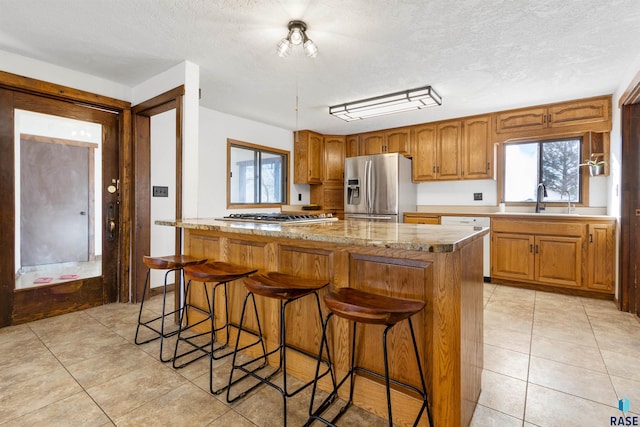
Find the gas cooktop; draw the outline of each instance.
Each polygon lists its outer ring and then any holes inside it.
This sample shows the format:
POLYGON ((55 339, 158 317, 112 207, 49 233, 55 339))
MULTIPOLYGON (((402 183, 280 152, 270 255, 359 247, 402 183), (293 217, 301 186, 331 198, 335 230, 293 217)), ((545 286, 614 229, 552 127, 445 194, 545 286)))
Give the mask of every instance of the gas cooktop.
POLYGON ((333 221, 337 221, 339 219, 333 217, 329 214, 295 214, 273 213, 240 213, 236 214, 231 214, 218 220, 244 222, 266 223, 271 224, 301 224, 333 221))

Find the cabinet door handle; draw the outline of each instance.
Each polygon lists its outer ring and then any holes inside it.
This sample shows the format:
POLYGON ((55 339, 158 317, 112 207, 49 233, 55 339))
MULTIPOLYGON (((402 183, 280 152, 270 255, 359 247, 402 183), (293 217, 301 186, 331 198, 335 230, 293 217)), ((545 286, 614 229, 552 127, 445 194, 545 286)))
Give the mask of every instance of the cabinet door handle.
POLYGON ((530 244, 530 253, 533 253, 533 244, 530 244))
POLYGON ((543 115, 543 123, 546 124, 547 120, 547 115, 545 115, 547 114, 543 115))
POLYGON ((491 171, 490 170, 490 162, 487 162, 487 172, 491 171))
POLYGON ((440 173, 439 172, 439 166, 436 166, 436 172, 440 173))
POLYGON ((536 254, 539 253, 539 246, 537 245, 535 245, 535 252, 536 254))
POLYGON ((551 123, 552 121, 552 114, 549 114, 548 118, 548 122, 551 123))
POLYGON ((433 166, 433 173, 437 172, 436 171, 436 166, 433 166))
POLYGON ((593 235, 591 232, 589 235, 589 242, 592 243, 593 243, 593 235))

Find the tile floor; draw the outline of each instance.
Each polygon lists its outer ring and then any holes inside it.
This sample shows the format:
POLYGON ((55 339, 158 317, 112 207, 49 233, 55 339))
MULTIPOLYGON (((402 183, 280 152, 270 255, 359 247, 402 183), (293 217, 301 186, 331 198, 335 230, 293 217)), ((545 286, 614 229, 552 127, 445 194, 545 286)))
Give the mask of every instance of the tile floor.
MULTIPOLYGON (((208 391, 208 362, 204 359, 179 371, 159 362, 157 342, 139 346, 133 344, 138 306, 129 304, 113 304, 0 330, 0 425, 23 426, 113 426, 167 425, 210 426, 281 426, 281 397, 272 389, 264 387, 235 404, 225 404, 224 395, 215 398, 208 391)), ((640 414, 640 322, 632 315, 616 311, 613 302, 566 296, 486 284, 485 289, 485 365, 482 394, 472 422, 474 426, 610 426, 610 417, 621 416, 617 408, 618 398, 627 397, 631 403, 631 415, 640 414)), ((300 425, 305 421, 309 394, 301 393, 289 406, 289 425, 300 425)), ((349 410, 340 425, 385 425, 384 421, 363 411, 349 410)), ((151 313, 159 310, 159 296, 145 306, 151 313)), ((221 366, 222 375, 216 381, 226 381, 225 366, 221 366)))

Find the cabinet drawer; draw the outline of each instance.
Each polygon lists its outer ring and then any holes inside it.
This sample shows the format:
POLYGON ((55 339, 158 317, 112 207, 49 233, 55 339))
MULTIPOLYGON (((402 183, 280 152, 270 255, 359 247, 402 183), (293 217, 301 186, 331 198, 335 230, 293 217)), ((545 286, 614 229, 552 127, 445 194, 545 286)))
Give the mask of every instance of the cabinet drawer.
POLYGON ((583 236, 585 228, 585 224, 567 222, 524 220, 492 219, 491 225, 492 231, 497 232, 517 233, 543 235, 566 236, 583 236))

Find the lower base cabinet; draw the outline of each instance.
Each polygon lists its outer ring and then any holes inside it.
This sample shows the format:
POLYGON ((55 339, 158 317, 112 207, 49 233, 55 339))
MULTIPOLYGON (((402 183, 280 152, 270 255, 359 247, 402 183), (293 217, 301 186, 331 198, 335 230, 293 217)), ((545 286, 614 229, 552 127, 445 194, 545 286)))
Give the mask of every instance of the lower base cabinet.
POLYGON ((594 223, 583 220, 569 221, 507 219, 493 218, 491 229, 491 278, 525 283, 608 293, 613 293, 614 289, 615 234, 615 222, 605 223, 594 223))

